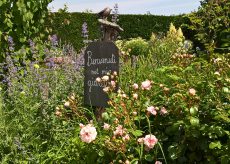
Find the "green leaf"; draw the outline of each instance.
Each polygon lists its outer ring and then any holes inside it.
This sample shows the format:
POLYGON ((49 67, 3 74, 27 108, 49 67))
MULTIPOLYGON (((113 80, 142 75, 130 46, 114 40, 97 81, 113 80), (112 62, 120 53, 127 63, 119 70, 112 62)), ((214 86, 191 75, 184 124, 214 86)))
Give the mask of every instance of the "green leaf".
POLYGON ((6 0, 1 0, 0 3, 0 8, 5 2, 6 4, 6 0))
POLYGON ((152 162, 154 158, 153 157, 152 155, 148 154, 149 155, 145 155, 145 160, 149 162, 152 162))
POLYGON ((221 164, 229 164, 230 162, 230 160, 228 156, 226 155, 227 156, 222 156, 221 159, 221 164))
POLYGON ((194 117, 191 117, 190 120, 191 125, 194 126, 198 126, 199 124, 199 119, 194 117))
POLYGON ((174 144, 168 147, 168 150, 170 158, 174 160, 180 157, 181 151, 182 153, 182 148, 176 143, 174 143, 174 144))
POLYGON ((102 113, 102 118, 105 120, 109 120, 109 118, 110 118, 108 113, 107 112, 103 112, 105 113, 102 113))
POLYGON ((101 149, 98 153, 99 156, 103 157, 104 155, 104 153, 101 149))
POLYGON ((143 135, 143 131, 139 130, 134 130, 136 131, 132 130, 130 131, 134 136, 139 137, 143 135))
POLYGON ((129 163, 134 164, 138 164, 138 160, 140 159, 137 158, 135 158, 129 163))
POLYGON ((222 145, 221 145, 220 141, 215 141, 217 142, 211 142, 209 145, 210 150, 211 149, 215 149, 216 148, 221 149, 222 145))
POLYGON ((196 107, 191 107, 190 109, 190 113, 192 116, 196 116, 198 112, 198 108, 196 107))
POLYGON ((229 89, 227 87, 223 87, 222 90, 224 93, 229 93, 229 89))
POLYGON ((26 37, 23 37, 19 38, 19 41, 22 43, 26 42, 26 37))

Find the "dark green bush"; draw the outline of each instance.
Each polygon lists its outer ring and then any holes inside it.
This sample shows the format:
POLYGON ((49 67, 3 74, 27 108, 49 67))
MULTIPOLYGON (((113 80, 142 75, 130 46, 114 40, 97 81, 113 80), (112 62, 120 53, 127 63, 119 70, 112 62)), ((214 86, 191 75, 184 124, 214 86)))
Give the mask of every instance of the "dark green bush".
MULTIPOLYGON (((230 33, 229 29, 230 27, 230 12, 229 8, 230 6, 230 2, 226 0, 221 0, 217 1, 213 0, 205 0, 201 1, 201 6, 198 10, 198 11, 187 15, 187 23, 186 25, 189 31, 190 31, 194 34, 194 38, 196 41, 198 43, 206 50, 211 54, 215 51, 219 49, 229 49, 230 47, 229 41, 230 33)), ((210 55, 209 54, 208 58, 211 59, 210 55)))

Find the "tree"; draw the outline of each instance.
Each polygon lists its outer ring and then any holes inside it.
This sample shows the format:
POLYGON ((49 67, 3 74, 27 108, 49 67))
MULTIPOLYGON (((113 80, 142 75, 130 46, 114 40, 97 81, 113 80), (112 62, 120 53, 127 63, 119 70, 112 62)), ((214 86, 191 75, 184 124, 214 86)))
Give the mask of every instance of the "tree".
POLYGON ((214 51, 215 50, 219 48, 229 48, 230 44, 228 40, 229 39, 225 40, 227 38, 224 38, 230 36, 230 9, 229 11, 230 6, 230 2, 226 0, 203 0, 202 2, 201 0, 201 5, 198 10, 198 11, 187 15, 189 22, 187 27, 194 32, 195 32, 195 39, 202 45, 203 45, 208 52, 209 55, 206 57, 210 58, 214 51), (224 33, 225 35, 222 34, 224 33))
POLYGON ((43 24, 44 23, 48 13, 48 7, 47 9, 48 4, 53 0, 1 0, 0 3, 0 18, 1 22, 0 31, 0 62, 4 61, 5 56, 5 52, 7 51, 9 47, 8 45, 9 37, 14 41, 15 45, 15 50, 19 49, 24 45, 28 44, 28 40, 31 39, 42 39, 44 36, 44 32, 49 30, 46 30, 43 24))

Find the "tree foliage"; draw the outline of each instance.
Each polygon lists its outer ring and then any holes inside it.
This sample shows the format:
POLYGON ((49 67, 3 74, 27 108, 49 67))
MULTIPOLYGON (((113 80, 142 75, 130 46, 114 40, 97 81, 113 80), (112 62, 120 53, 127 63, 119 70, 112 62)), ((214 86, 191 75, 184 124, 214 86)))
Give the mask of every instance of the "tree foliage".
POLYGON ((43 38, 44 36, 43 32, 46 30, 48 31, 43 25, 43 24, 48 13, 48 10, 47 5, 53 0, 16 0, 18 1, 12 0, 1 0, 0 3, 0 18, 1 22, 0 31, 0 45, 1 49, 0 52, 0 61, 2 61, 5 57, 3 56, 5 56, 3 52, 7 51, 8 40, 9 36, 12 37, 16 47, 14 48, 18 49, 22 47, 20 46, 27 44, 28 40, 28 39, 43 38))
POLYGON ((211 55, 215 49, 222 48, 229 48, 230 46, 229 40, 230 34, 230 2, 226 0, 203 0, 202 2, 201 0, 201 5, 197 12, 193 12, 193 13, 187 15, 189 22, 187 27, 194 32, 195 32, 195 36, 196 40, 198 40, 211 55))

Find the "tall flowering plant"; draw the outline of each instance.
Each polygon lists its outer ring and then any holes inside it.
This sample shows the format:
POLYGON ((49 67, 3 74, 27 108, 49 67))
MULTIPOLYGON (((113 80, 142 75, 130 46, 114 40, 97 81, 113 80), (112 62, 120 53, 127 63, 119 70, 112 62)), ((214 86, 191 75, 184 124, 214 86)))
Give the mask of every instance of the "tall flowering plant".
POLYGON ((117 2, 114 6, 114 8, 112 12, 113 13, 112 18, 112 22, 116 23, 120 20, 118 18, 119 14, 118 16, 119 12, 118 9, 118 5, 117 2))

